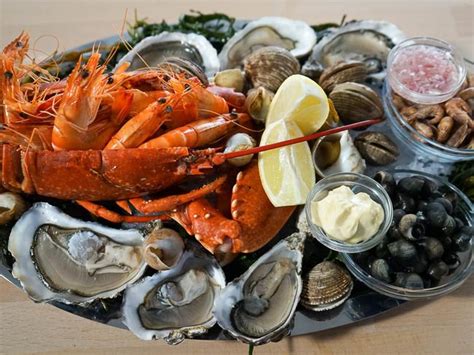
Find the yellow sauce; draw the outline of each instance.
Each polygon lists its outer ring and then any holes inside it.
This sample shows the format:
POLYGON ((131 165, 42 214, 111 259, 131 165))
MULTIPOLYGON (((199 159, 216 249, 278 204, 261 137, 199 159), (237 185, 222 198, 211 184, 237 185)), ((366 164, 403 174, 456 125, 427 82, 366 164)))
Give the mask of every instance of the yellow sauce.
POLYGON ((311 206, 312 222, 321 227, 328 236, 332 239, 348 243, 355 244, 369 239, 374 236, 377 232, 384 219, 384 211, 381 205, 373 200, 367 193, 360 193, 354 194, 350 188, 346 186, 341 186, 330 191, 326 197, 318 201, 312 201, 311 206))

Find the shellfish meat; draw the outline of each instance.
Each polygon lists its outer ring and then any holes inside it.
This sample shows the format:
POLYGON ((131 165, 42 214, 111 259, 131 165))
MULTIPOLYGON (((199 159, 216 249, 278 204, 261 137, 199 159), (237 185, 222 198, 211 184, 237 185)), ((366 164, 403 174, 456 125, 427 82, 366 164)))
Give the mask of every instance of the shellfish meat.
POLYGON ((304 307, 314 311, 323 311, 335 308, 343 303, 349 297, 353 287, 353 280, 346 270, 337 264, 331 261, 323 261, 310 270, 303 280, 303 290, 301 296, 301 303, 304 307))
POLYGON ((140 338, 146 340, 163 339, 170 344, 178 344, 187 337, 192 337, 203 334, 216 323, 212 312, 216 298, 225 284, 225 276, 217 261, 209 254, 191 242, 187 242, 188 247, 178 263, 174 268, 147 277, 127 288, 125 292, 122 310, 124 322, 131 331, 140 338))
POLYGON ((302 281, 300 276, 305 236, 303 233, 295 233, 280 242, 268 252, 261 257, 241 276, 228 284, 217 299, 214 314, 219 325, 234 337, 244 342, 259 345, 278 338, 288 332, 292 322, 302 288, 302 281))
POLYGON ((146 265, 143 255, 143 234, 138 230, 133 229, 125 230, 114 229, 91 222, 85 222, 68 216, 52 205, 45 203, 36 203, 15 224, 10 235, 8 248, 15 259, 12 273, 21 283, 24 289, 32 299, 39 302, 56 300, 65 303, 81 304, 90 302, 96 299, 113 297, 127 286, 140 278, 145 271, 146 265))
POLYGON ((219 54, 219 58, 222 69, 235 68, 240 66, 244 58, 254 51, 262 47, 271 46, 276 46, 289 50, 291 54, 297 58, 307 55, 311 50, 316 42, 316 34, 309 25, 302 21, 296 21, 281 17, 263 17, 257 20, 249 22, 243 29, 237 32, 225 45, 219 54))

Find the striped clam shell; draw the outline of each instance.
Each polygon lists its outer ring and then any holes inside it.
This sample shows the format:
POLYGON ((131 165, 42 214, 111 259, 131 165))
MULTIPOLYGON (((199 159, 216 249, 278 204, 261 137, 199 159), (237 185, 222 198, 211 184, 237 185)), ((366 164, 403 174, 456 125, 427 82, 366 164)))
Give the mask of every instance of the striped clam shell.
POLYGON ((303 283, 303 290, 301 296, 301 304, 308 309, 315 311, 325 311, 336 307, 342 304, 349 296, 353 287, 353 280, 347 271, 342 267, 331 261, 323 261, 310 270, 304 278, 303 283))

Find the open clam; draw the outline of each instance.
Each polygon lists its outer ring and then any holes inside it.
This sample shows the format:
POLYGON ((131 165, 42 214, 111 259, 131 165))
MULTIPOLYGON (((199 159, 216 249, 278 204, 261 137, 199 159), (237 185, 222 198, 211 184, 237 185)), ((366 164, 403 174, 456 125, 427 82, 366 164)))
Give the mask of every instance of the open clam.
POLYGON ((379 95, 372 89, 369 86, 352 82, 347 82, 336 85, 330 93, 329 98, 331 99, 340 118, 347 124, 369 119, 382 118, 384 114, 382 101, 379 95))
POLYGON ((124 322, 133 333, 144 340, 163 339, 170 344, 178 344, 187 337, 194 337, 206 333, 216 322, 212 312, 216 298, 225 284, 225 275, 216 260, 209 254, 189 241, 188 246, 177 265, 173 268, 145 278, 139 282, 132 285, 125 291, 122 311, 124 318, 124 322))
POLYGON ((202 67, 207 76, 213 76, 219 69, 219 60, 217 56, 217 52, 208 40, 204 36, 192 33, 186 34, 178 32, 163 32, 158 35, 147 37, 140 42, 118 62, 116 68, 126 62, 130 63, 129 70, 134 70, 149 66, 153 67, 163 62, 170 57, 178 57, 182 59, 186 59, 202 67))
POLYGON ((290 328, 302 288, 302 283, 300 275, 303 253, 305 234, 301 233, 295 233, 280 242, 268 252, 261 257, 241 276, 228 284, 217 299, 214 314, 219 325, 233 336, 241 341, 258 345, 266 343, 286 334, 290 328))
POLYGON ((355 61, 365 62, 370 73, 375 74, 385 71, 387 57, 390 50, 393 46, 405 39, 405 35, 401 32, 399 28, 389 22, 369 20, 362 21, 353 21, 339 28, 330 29, 328 35, 322 38, 314 48, 308 61, 309 65, 313 63, 319 62, 325 67, 331 66, 340 62, 355 61))
POLYGON ((301 303, 304 307, 314 311, 323 311, 332 309, 342 304, 349 297, 353 287, 353 280, 347 271, 337 264, 331 261, 323 261, 310 270, 304 278, 303 285, 303 290, 301 296, 301 303))
POLYGON ((263 17, 257 20, 249 22, 243 29, 237 32, 225 45, 219 55, 221 66, 222 69, 235 68, 240 66, 244 58, 254 51, 262 47, 271 46, 276 46, 289 50, 294 57, 299 58, 308 54, 316 42, 316 37, 315 33, 309 25, 302 21, 296 21, 281 17, 263 17))
POLYGON ((133 229, 123 230, 109 228, 93 222, 85 222, 68 216, 55 207, 46 203, 37 203, 23 215, 11 230, 8 248, 15 259, 12 273, 21 283, 24 289, 32 299, 39 302, 56 300, 65 303, 81 304, 91 302, 96 299, 114 297, 129 284, 139 279, 145 271, 146 265, 143 255, 143 234, 138 230, 133 229))

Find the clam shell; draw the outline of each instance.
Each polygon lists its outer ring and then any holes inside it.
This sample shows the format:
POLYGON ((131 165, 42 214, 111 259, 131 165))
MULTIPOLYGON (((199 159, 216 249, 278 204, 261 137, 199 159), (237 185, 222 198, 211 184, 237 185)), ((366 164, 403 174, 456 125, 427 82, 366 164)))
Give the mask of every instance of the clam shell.
POLYGON ((353 287, 353 280, 347 271, 335 263, 330 261, 323 261, 315 266, 303 279, 303 290, 301 294, 301 304, 307 308, 316 311, 322 311, 334 308, 342 304, 349 296, 353 287))
POLYGON ((342 121, 346 123, 351 123, 369 119, 379 118, 383 117, 384 112, 382 102, 378 94, 368 86, 362 84, 351 82, 346 82, 335 86, 329 96, 333 103, 342 121))
POLYGON ((327 92, 330 92, 334 89, 335 85, 346 82, 361 82, 365 80, 368 74, 367 66, 361 62, 343 62, 329 67, 324 70, 321 75, 319 81, 320 86, 327 92))
POLYGON ((285 49, 277 47, 263 47, 246 57, 244 61, 244 70, 254 87, 263 87, 275 93, 285 79, 294 74, 300 73, 300 65, 298 61, 290 52, 285 49))

